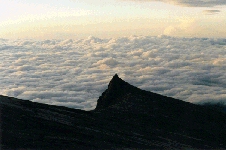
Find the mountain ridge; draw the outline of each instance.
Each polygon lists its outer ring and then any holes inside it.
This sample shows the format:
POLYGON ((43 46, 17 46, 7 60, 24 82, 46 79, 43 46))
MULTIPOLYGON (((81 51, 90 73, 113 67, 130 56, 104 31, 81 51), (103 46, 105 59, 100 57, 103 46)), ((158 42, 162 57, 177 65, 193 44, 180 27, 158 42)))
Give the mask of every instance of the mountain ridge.
MULTIPOLYGON (((108 87, 102 94, 97 101, 97 105, 95 109, 97 111, 101 110, 106 109, 118 103, 124 102, 119 100, 122 99, 122 96, 130 97, 135 95, 140 97, 142 100, 142 97, 149 97, 149 100, 153 102, 154 101, 158 100, 165 101, 164 99, 170 99, 170 102, 173 103, 177 102, 181 103, 194 105, 197 106, 197 105, 187 102, 173 98, 165 96, 155 93, 148 91, 143 90, 138 88, 119 78, 117 74, 115 74, 109 84, 108 87)), ((127 100, 128 103, 131 100, 127 100)))
POLYGON ((95 110, 89 111, 78 110, 60 106, 54 106, 27 101, 5 96, 0 96, 1 140, 0 148, 5 149, 26 148, 35 149, 66 149, 113 149, 120 148, 159 149, 177 149, 194 148, 201 149, 226 148, 226 114, 197 105, 143 90, 131 85, 120 78, 115 74, 109 84, 108 87, 102 94, 97 101, 97 106, 95 110))

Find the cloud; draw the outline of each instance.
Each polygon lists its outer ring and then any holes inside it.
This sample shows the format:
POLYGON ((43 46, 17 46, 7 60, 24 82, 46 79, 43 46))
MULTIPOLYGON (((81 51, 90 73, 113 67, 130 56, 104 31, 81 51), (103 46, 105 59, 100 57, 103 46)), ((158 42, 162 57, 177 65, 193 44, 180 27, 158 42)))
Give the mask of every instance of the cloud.
POLYGON ((96 63, 99 64, 105 64, 109 66, 114 66, 120 63, 112 58, 107 58, 102 60, 101 60, 96 63))
POLYGON ((215 6, 226 5, 226 1, 224 0, 195 0, 197 1, 191 0, 134 0, 132 1, 144 2, 148 2, 157 1, 171 4, 176 5, 191 7, 213 7, 215 6))
POLYGON ((204 10, 202 13, 206 15, 212 15, 217 14, 221 12, 220 10, 204 10))
POLYGON ((180 23, 178 25, 172 26, 167 27, 164 31, 164 34, 169 36, 173 36, 188 35, 192 35, 193 33, 194 28, 195 30, 195 26, 196 20, 191 18, 187 18, 185 19, 178 19, 178 20, 180 23))
POLYGON ((226 58, 218 58, 214 60, 213 61, 213 65, 218 66, 226 66, 226 58))
POLYGON ((17 70, 20 71, 26 71, 35 70, 35 68, 31 66, 27 65, 25 65, 17 67, 17 70))
MULTIPOLYGON (((133 85, 143 89, 194 103, 200 102, 211 101, 215 102, 222 101, 226 101, 225 93, 226 93, 225 87, 226 75, 224 70, 226 70, 226 39, 200 38, 182 38, 163 35, 157 37, 145 36, 132 36, 120 38, 101 39, 96 37, 91 36, 85 39, 71 40, 73 39, 57 40, 46 40, 42 41, 34 40, 10 40, 0 39, 0 47, 4 47, 0 52, 0 84, 0 94, 34 101, 54 105, 60 105, 80 109, 90 110, 95 108, 98 98, 107 87, 110 80, 115 73, 118 73, 120 77, 133 85)), ((178 28, 182 30, 189 29, 188 24, 192 24, 192 20, 183 20, 178 28)))
POLYGON ((111 67, 115 67, 119 64, 121 64, 119 62, 112 58, 105 58, 101 60, 100 60, 92 65, 97 67, 98 66, 103 69, 107 69, 108 67, 113 68, 111 67))

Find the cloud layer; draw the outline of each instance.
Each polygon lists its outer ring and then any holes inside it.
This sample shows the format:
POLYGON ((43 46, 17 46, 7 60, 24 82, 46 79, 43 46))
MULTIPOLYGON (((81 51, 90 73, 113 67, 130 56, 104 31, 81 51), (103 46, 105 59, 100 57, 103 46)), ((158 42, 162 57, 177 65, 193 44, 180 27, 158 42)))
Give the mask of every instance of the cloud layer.
POLYGON ((203 14, 209 15, 213 15, 216 14, 220 12, 220 10, 205 10, 204 9, 203 14))
POLYGON ((0 39, 0 94, 31 100, 38 102, 56 105, 62 105, 74 108, 89 110, 95 108, 97 99, 106 88, 110 80, 115 73, 118 73, 121 78, 134 85, 146 90, 181 99, 182 100, 196 103, 199 102, 214 101, 212 102, 226 101, 226 56, 226 39, 194 38, 176 38, 162 35, 157 37, 143 36, 133 36, 114 39, 101 39, 91 36, 86 39, 74 40, 70 39, 66 40, 46 40, 42 41, 28 40, 12 40, 0 39))
POLYGON ((210 7, 222 5, 226 5, 226 1, 224 0, 195 0, 197 1, 191 0, 132 0, 135 1, 141 2, 156 1, 163 2, 175 5, 178 5, 192 7, 210 7))

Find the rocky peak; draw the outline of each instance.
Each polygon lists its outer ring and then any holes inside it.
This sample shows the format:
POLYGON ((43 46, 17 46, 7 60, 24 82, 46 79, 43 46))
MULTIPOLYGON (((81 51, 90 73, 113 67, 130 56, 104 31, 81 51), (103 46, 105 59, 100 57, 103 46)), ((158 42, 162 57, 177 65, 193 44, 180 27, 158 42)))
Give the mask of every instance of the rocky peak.
POLYGON ((127 95, 132 93, 135 94, 142 92, 145 92, 133 86, 123 80, 116 74, 115 74, 110 82, 108 86, 108 89, 104 91, 97 101, 97 105, 95 110, 100 110, 105 109, 113 105, 122 101, 122 97, 126 96, 127 95))
POLYGON ((117 74, 115 74, 110 82, 108 86, 108 92, 112 93, 113 92, 118 92, 119 89, 120 91, 122 87, 126 85, 130 85, 124 81, 120 78, 119 78, 117 74))
POLYGON ((126 87, 131 86, 126 82, 121 79, 121 77, 120 79, 116 73, 111 80, 108 86, 108 89, 105 90, 99 98, 97 102, 97 105, 95 110, 104 109, 115 103, 116 103, 118 98, 125 93, 125 87, 128 86, 126 87))

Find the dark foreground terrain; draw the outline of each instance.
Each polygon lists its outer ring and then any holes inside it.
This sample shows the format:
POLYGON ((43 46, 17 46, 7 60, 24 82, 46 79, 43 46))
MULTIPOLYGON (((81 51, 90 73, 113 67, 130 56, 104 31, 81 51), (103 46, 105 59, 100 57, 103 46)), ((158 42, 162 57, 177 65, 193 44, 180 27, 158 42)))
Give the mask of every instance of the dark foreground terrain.
POLYGON ((9 97, 1 96, 0 97, 0 149, 118 149, 130 149, 134 148, 139 149, 188 149, 192 148, 197 149, 226 149, 226 117, 225 113, 204 107, 168 97, 138 89, 124 81, 115 75, 109 84, 108 88, 98 100, 96 109, 92 111, 86 111, 71 109, 64 107, 41 104, 9 97))

